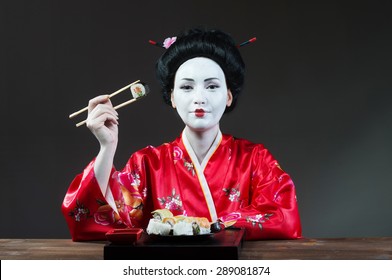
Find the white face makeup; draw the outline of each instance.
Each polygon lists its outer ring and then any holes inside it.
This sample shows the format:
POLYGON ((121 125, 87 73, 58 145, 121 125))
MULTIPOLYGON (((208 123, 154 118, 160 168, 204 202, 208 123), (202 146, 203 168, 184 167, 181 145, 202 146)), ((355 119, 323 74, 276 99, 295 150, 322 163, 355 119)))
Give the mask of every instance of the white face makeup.
POLYGON ((174 88, 171 97, 173 107, 176 108, 178 113, 187 127, 196 131, 204 131, 217 126, 225 110, 226 106, 231 106, 232 98, 231 92, 227 88, 224 72, 216 62, 210 59, 201 57, 197 57, 184 62, 177 70, 174 82, 174 88))

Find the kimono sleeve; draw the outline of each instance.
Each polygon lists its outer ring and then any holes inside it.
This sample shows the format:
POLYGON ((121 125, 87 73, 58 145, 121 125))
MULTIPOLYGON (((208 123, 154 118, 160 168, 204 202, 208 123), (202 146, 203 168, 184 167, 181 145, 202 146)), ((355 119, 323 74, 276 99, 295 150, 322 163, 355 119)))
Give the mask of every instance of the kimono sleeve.
POLYGON ((152 160, 149 156, 148 149, 144 149, 144 150, 134 153, 130 158, 122 171, 115 171, 111 176, 109 183, 110 188, 114 198, 118 213, 122 221, 126 226, 131 227, 145 228, 151 216, 152 207, 150 202, 147 198, 147 186, 150 184, 147 178, 149 162, 152 160))
POLYGON ((70 185, 64 198, 61 209, 67 223, 73 241, 106 240, 105 233, 112 229, 125 227, 120 219, 119 215, 109 206, 103 196, 95 177, 94 170, 94 165, 95 159, 84 169, 84 171, 76 176, 70 185))
POLYGON ((242 227, 246 228, 246 240, 263 239, 295 239, 301 237, 301 226, 294 183, 288 174, 282 170, 278 163, 268 150, 264 148, 260 148, 257 152, 252 163, 254 167, 252 175, 250 190, 250 204, 221 219, 227 223, 229 220, 236 221, 234 227, 242 227))

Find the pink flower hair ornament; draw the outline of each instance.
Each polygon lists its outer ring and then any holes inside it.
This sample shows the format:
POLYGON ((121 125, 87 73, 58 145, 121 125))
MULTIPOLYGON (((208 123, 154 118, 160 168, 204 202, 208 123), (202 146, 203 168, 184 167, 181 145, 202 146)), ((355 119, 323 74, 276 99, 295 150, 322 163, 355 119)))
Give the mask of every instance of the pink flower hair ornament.
POLYGON ((151 40, 149 40, 149 43, 154 45, 160 47, 167 49, 176 41, 177 37, 169 37, 165 39, 163 43, 159 43, 155 41, 151 40))
POLYGON ((167 49, 176 41, 177 37, 169 37, 165 39, 163 43, 163 47, 167 49))

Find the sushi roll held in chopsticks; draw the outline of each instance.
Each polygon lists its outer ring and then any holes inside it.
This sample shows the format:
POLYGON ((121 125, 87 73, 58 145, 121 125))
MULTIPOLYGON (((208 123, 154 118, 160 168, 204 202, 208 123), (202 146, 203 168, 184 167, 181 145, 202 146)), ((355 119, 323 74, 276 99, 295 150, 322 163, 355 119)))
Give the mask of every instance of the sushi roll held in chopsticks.
MULTIPOLYGON (((128 105, 140 99, 148 94, 150 90, 149 86, 145 83, 139 80, 136 81, 108 95, 108 98, 112 98, 118 94, 122 92, 123 92, 129 88, 131 92, 133 98, 116 106, 114 106, 115 111, 116 110, 123 107, 128 105)), ((88 106, 80 110, 69 115, 69 118, 72 118, 88 110, 88 106)), ((85 124, 86 124, 87 119, 76 124, 76 127, 79 127, 85 124)))
POLYGON ((135 99, 146 96, 149 92, 150 91, 149 87, 146 83, 140 82, 141 83, 134 84, 130 86, 130 90, 134 99, 135 99))

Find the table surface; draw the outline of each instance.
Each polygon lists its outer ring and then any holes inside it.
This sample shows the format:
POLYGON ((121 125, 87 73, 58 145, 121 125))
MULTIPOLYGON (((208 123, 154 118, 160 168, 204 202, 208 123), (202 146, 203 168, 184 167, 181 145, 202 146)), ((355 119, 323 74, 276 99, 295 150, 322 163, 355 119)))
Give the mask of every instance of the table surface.
MULTIPOLYGON (((337 260, 353 260, 392 259, 392 237, 376 237, 372 238, 306 238, 295 240, 273 240, 251 241, 244 241, 243 246, 240 252, 239 259, 256 259, 279 260, 287 259, 310 260, 330 259, 337 260)), ((103 249, 107 242, 74 242, 69 239, 0 239, 0 260, 7 260, 103 260, 103 249)))

